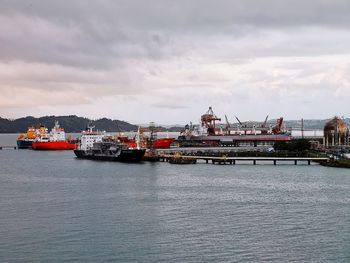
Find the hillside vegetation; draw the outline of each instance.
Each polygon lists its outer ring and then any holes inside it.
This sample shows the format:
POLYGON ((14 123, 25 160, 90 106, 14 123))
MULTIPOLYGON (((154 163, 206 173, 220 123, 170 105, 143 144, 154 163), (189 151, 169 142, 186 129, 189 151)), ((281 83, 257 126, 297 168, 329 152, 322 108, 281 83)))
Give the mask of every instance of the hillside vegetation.
POLYGON ((85 129, 91 121, 97 130, 104 130, 109 132, 126 131, 137 131, 138 126, 129 123, 124 121, 107 119, 107 118, 98 119, 93 121, 87 118, 71 115, 69 116, 48 116, 37 118, 30 116, 13 120, 5 119, 0 117, 0 133, 13 133, 26 132, 29 126, 37 126, 41 124, 45 126, 50 129, 53 127, 56 120, 59 121, 60 126, 65 128, 65 132, 80 132, 85 129))

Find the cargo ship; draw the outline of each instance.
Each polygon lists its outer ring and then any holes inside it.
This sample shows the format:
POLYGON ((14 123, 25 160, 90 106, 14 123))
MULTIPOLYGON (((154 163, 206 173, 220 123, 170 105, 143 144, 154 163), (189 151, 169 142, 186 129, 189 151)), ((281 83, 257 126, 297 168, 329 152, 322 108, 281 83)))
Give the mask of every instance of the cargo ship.
POLYGON ((40 134, 37 136, 32 144, 32 148, 35 150, 74 150, 76 147, 76 142, 71 140, 72 139, 66 139, 64 128, 60 127, 58 123, 58 121, 56 121, 54 126, 50 132, 51 133, 40 134))
POLYGON ((47 133, 47 129, 46 127, 41 125, 39 128, 35 128, 34 126, 28 127, 26 134, 20 133, 18 137, 17 142, 18 149, 28 149, 32 148, 32 145, 34 141, 38 134, 40 135, 45 134, 47 133))
POLYGON ((230 124, 226 115, 225 114, 226 125, 217 125, 216 122, 222 120, 215 115, 211 107, 209 107, 209 110, 201 116, 201 122, 198 126, 190 125, 186 125, 177 140, 172 143, 173 147, 234 147, 273 147, 277 141, 290 141, 291 139, 290 134, 284 130, 283 117, 277 119, 275 126, 267 125, 268 115, 263 123, 243 123, 236 117, 238 122, 236 126, 230 124))
POLYGON ((93 131, 93 126, 90 126, 86 132, 82 132, 79 142, 74 152, 77 158, 95 160, 109 161, 132 162, 140 162, 145 154, 146 149, 139 147, 139 141, 137 137, 135 141, 135 146, 133 143, 132 145, 127 143, 108 135, 103 132, 93 131))

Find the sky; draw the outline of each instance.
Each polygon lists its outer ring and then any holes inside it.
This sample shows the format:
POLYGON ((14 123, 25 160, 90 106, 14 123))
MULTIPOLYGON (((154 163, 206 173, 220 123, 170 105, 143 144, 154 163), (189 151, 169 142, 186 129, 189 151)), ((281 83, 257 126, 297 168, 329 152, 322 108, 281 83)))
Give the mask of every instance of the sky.
POLYGON ((154 122, 161 124, 183 124, 197 121, 210 105, 219 117, 226 115, 232 121, 236 115, 242 120, 263 120, 267 114, 272 118, 299 119, 329 118, 335 115, 350 117, 350 0, 344 0, 176 0, 101 0, 97 1, 81 0, 59 1, 43 0, 0 0, 0 117, 15 118, 27 116, 66 115, 77 115, 95 119, 105 117, 127 121, 136 124, 154 122))

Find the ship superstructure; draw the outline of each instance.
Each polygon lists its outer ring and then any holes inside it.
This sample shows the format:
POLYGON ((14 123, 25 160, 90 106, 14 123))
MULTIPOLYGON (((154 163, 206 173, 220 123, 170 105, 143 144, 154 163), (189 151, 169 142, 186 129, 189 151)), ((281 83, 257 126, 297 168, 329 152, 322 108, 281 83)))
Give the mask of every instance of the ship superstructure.
POLYGON ((97 142, 102 142, 102 139, 106 136, 106 132, 96 131, 92 130, 96 127, 89 125, 86 130, 81 133, 80 140, 77 146, 80 150, 87 150, 93 147, 93 144, 97 142))

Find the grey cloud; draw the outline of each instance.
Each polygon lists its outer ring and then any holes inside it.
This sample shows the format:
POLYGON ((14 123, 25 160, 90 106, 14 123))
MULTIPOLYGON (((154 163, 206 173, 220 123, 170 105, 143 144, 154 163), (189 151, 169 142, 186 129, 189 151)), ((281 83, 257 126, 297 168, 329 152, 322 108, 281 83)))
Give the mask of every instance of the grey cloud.
POLYGON ((290 1, 272 0, 213 1, 209 0, 143 0, 106 0, 96 1, 78 0, 72 1, 34 0, 30 1, 2 0, 0 4, 0 91, 6 91, 0 101, 0 107, 14 107, 21 102, 27 103, 24 96, 34 93, 49 104, 61 105, 72 104, 89 104, 88 110, 93 111, 102 106, 105 98, 112 106, 115 101, 127 108, 131 94, 136 98, 135 117, 138 111, 150 112, 150 108, 161 108, 167 110, 183 109, 199 113, 196 108, 206 109, 209 104, 220 104, 220 111, 232 110, 233 105, 249 118, 252 110, 244 108, 250 104, 289 114, 295 109, 295 105, 305 103, 303 99, 304 91, 315 100, 323 100, 343 94, 347 99, 349 88, 347 59, 350 42, 350 1, 340 0, 331 1, 323 0, 290 1), (10 90, 16 91, 16 101, 8 102, 12 97, 10 90), (283 100, 287 101, 291 106, 284 108, 283 100), (344 69, 336 66, 345 62, 344 69), (337 61, 326 56, 338 57, 337 61), (54 93, 42 94, 53 89, 54 93), (144 110, 142 106, 148 107, 148 111, 144 110))
POLYGON ((117 64, 122 65, 124 58, 131 59, 144 58, 161 59, 164 57, 174 56, 182 53, 181 45, 178 47, 176 41, 173 41, 174 37, 166 33, 153 31, 141 31, 133 29, 113 28, 111 24, 107 29, 102 24, 96 23, 92 27, 82 26, 75 24, 64 25, 53 20, 47 20, 46 18, 36 17, 16 13, 11 15, 0 15, 0 39, 2 46, 0 50, 0 59, 7 60, 20 60, 48 63, 58 63, 70 66, 90 68, 108 68, 117 64))
MULTIPOLYGON (((341 28, 348 31, 350 23, 350 2, 341 0, 333 1, 316 0, 312 1, 282 1, 278 0, 258 1, 249 0, 241 1, 221 0, 217 1, 203 0, 190 1, 150 0, 141 2, 136 0, 114 1, 94 1, 78 0, 67 3, 60 1, 29 1, 3 0, 1 4, 0 38, 2 45, 0 52, 0 59, 18 59, 48 63, 60 63, 68 66, 107 68, 121 63, 124 58, 148 58, 156 60, 177 56, 188 56, 211 43, 217 39, 224 38, 228 46, 214 46, 216 55, 220 60, 220 52, 225 52, 222 57, 227 56, 227 51, 231 52, 231 57, 240 58, 260 56, 317 54, 326 52, 335 53, 330 47, 334 46, 336 34, 321 42, 318 35, 303 39, 310 34, 306 32, 301 36, 298 31, 294 36, 292 27, 341 28), (275 43, 273 37, 284 37, 287 41, 280 43, 275 43), (253 51, 242 52, 242 44, 253 51), (314 42, 318 42, 318 48, 314 48, 314 42)), ((337 53, 347 49, 349 39, 344 37, 343 46, 338 39, 337 53)))
POLYGON ((327 24, 342 25, 348 24, 350 20, 349 16, 350 4, 348 0, 307 0, 303 1, 287 0, 266 0, 262 1, 250 0, 239 1, 223 0, 212 1, 208 0, 194 0, 190 1, 184 0, 175 1, 171 0, 147 0, 143 1, 135 0, 103 0, 99 1, 77 0, 70 1, 68 5, 61 1, 50 0, 46 1, 34 0, 30 1, 16 0, 3 0, 1 4, 1 13, 20 12, 35 16, 41 16, 66 23, 70 21, 78 21, 82 23, 93 19, 105 21, 118 27, 125 23, 134 26, 151 29, 169 28, 173 30, 177 28, 183 31, 192 27, 208 27, 218 30, 220 25, 231 23, 250 24, 259 26, 264 25, 276 27, 284 25, 317 24, 323 23, 327 24))

